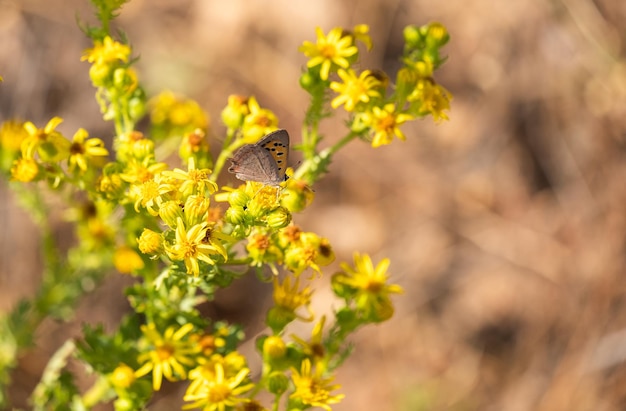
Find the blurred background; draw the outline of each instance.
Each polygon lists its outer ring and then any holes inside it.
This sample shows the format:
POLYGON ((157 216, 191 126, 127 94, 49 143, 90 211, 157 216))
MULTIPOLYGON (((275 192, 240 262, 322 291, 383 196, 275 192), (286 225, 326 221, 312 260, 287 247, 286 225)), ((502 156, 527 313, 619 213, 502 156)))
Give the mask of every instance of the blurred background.
MULTIPOLYGON (((303 40, 315 40, 315 29, 369 23, 375 48, 362 58, 362 68, 398 69, 404 25, 440 21, 450 30, 449 60, 435 78, 453 93, 450 121, 436 125, 428 118, 403 127, 408 140, 377 149, 356 141, 337 156, 328 176, 315 186, 314 205, 294 217, 299 226, 329 238, 339 261, 351 261, 353 250, 370 253, 376 261, 389 256, 391 281, 404 287, 405 295, 395 298, 397 313, 389 322, 361 330, 353 338, 356 350, 336 377, 347 397, 333 410, 626 410, 626 166, 626 2, 619 0, 451 0, 440 2, 423 0, 297 1, 132 0, 114 23, 127 34, 135 52, 140 79, 151 96, 165 88, 197 100, 210 115, 214 149, 225 131, 218 117, 230 94, 255 95, 261 105, 273 110, 296 143, 308 98, 297 82, 306 58, 296 50, 303 40)), ((94 23, 93 12, 86 0, 0 0, 0 121, 18 116, 42 127, 54 114, 66 119, 58 129, 69 137, 80 127, 110 142, 113 127, 102 120, 81 54, 90 44, 77 27, 75 17, 94 23)), ((121 289, 135 280, 114 274, 81 301, 75 321, 65 325, 46 320, 37 332, 36 346, 22 357, 10 390, 14 405, 23 407, 50 356, 67 338, 80 335, 81 322, 102 323, 111 330, 129 308, 121 289)), ((9 311, 21 297, 33 297, 41 281, 37 228, 14 200, 5 181, 0 181, 0 310, 9 311)), ((211 306, 211 316, 243 322, 251 339, 263 331, 261 317, 268 304, 269 288, 249 275, 233 285, 211 306)), ((170 384, 151 402, 150 410, 176 409, 185 386, 170 384)), ((72 231, 58 213, 54 229, 62 243, 72 244, 72 231)), ((330 143, 343 135, 341 117, 326 124, 323 130, 330 143)), ((331 309, 330 291, 319 287, 314 307, 319 312, 331 309)), ((328 278, 338 267, 337 263, 325 270, 328 278)))

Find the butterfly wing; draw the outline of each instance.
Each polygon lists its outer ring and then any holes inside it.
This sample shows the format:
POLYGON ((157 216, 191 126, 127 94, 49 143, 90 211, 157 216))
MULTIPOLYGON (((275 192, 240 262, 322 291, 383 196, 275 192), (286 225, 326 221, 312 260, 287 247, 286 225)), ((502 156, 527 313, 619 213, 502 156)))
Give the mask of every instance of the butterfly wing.
POLYGON ((273 186, 277 186, 285 180, 285 173, 288 162, 289 146, 289 136, 286 130, 281 129, 268 134, 256 143, 243 146, 237 151, 231 159, 232 163, 228 171, 235 174, 238 179, 245 181, 254 181, 273 186))
POLYGON ((278 183, 279 183, 285 180, 285 173, 288 162, 290 138, 288 132, 284 128, 270 133, 261 139, 256 145, 261 147, 268 151, 275 163, 278 171, 278 183))
POLYGON ((245 145, 236 152, 232 159, 232 163, 228 171, 235 174, 236 178, 245 181, 254 181, 269 185, 276 185, 282 182, 274 160, 269 152, 260 146, 254 145, 245 145))

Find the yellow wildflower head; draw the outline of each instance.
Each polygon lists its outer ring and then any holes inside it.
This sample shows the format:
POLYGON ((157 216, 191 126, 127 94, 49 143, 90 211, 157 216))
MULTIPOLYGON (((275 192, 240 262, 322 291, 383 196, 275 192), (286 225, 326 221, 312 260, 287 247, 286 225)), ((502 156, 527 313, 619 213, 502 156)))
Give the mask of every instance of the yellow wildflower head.
POLYGON ((267 263, 274 263, 282 260, 283 255, 281 249, 277 246, 275 238, 266 232, 258 231, 254 231, 248 238, 248 243, 246 246, 251 262, 250 261, 251 266, 255 266, 259 267, 267 263))
POLYGON ((316 28, 317 39, 316 43, 305 41, 299 49, 303 53, 308 57, 307 67, 311 68, 319 66, 319 77, 323 80, 328 80, 330 72, 342 68, 347 69, 358 53, 357 47, 353 45, 353 38, 338 27, 331 30, 326 36, 320 27, 316 28))
POLYGON ((183 183, 179 186, 179 190, 184 197, 196 194, 207 196, 214 193, 218 188, 217 184, 209 179, 211 172, 209 169, 196 169, 195 161, 193 157, 190 157, 188 163, 188 170, 186 171, 176 168, 171 171, 163 171, 163 176, 179 180, 183 183))
POLYGON ((200 269, 199 260, 211 265, 215 264, 214 257, 210 256, 217 254, 221 254, 226 260, 227 256, 223 247, 219 247, 212 243, 206 241, 208 227, 206 222, 194 225, 187 229, 182 218, 178 218, 175 234, 175 240, 173 244, 166 244, 165 249, 170 259, 175 260, 183 260, 188 274, 199 275, 200 269))
POLYGON ((145 338, 141 343, 145 348, 138 358, 138 363, 144 364, 135 372, 135 376, 139 378, 152 372, 153 388, 156 392, 160 389, 163 377, 171 381, 175 381, 186 378, 187 374, 187 369, 195 364, 194 356, 199 352, 199 347, 186 337, 193 329, 193 325, 188 323, 180 327, 169 326, 162 335, 152 322, 147 325, 140 326, 145 338))
POLYGON ((81 128, 74 134, 71 145, 69 149, 70 155, 68 161, 69 170, 73 171, 77 169, 83 172, 87 171, 88 165, 102 166, 108 153, 107 149, 104 146, 104 142, 98 138, 94 138, 88 139, 88 132, 81 128))
POLYGON ((69 154, 70 142, 60 133, 55 129, 63 120, 59 117, 53 117, 46 125, 43 129, 38 128, 31 122, 24 123, 24 128, 28 135, 22 142, 21 147, 23 158, 34 158, 36 153, 43 161, 52 162, 60 161, 67 158, 69 154))
POLYGON ((338 389, 341 386, 337 384, 331 384, 334 378, 323 376, 324 371, 323 367, 316 367, 315 371, 312 370, 312 365, 310 359, 306 358, 302 362, 300 369, 292 368, 292 380, 296 388, 295 392, 291 394, 289 398, 305 405, 322 408, 328 411, 332 411, 330 405, 340 402, 346 395, 340 394, 331 395, 331 391, 338 389))
POLYGON ((315 193, 305 181, 294 178, 289 178, 286 183, 284 188, 281 192, 280 200, 280 204, 292 212, 298 212, 302 211, 312 203, 315 193))
POLYGON ((113 40, 110 36, 106 36, 103 40, 96 40, 94 43, 94 47, 84 51, 81 60, 96 64, 101 64, 110 63, 116 61, 127 62, 131 53, 130 47, 113 40))
POLYGON ((369 255, 354 254, 354 268, 345 263, 340 264, 343 272, 334 275, 332 279, 333 288, 336 294, 343 298, 355 302, 357 310, 367 322, 380 322, 389 319, 393 314, 394 309, 390 298, 390 294, 398 294, 403 292, 402 288, 398 285, 386 283, 388 278, 387 271, 390 263, 389 259, 383 259, 375 268, 369 255))
POLYGON ((363 123, 370 128, 373 134, 372 147, 378 147, 382 145, 390 144, 394 136, 395 136, 405 141, 405 136, 398 126, 413 118, 410 114, 406 114, 397 112, 395 104, 389 103, 382 107, 373 107, 371 111, 362 114, 361 119, 363 123))
POLYGON ((114 264, 116 268, 120 273, 125 274, 129 274, 141 269, 144 268, 144 263, 140 256, 136 251, 131 248, 126 246, 116 248, 114 256, 114 264))
POLYGON ((321 363, 326 353, 326 350, 323 343, 323 338, 324 336, 323 331, 326 319, 323 315, 320 320, 313 329, 310 341, 306 341, 294 334, 291 335, 292 338, 299 346, 300 344, 303 354, 309 358, 313 359, 314 363, 321 363))
POLYGON ((191 382, 183 398, 184 400, 192 403, 185 406, 184 409, 199 408, 208 411, 220 411, 248 402, 248 398, 241 397, 242 394, 254 388, 254 384, 246 381, 250 371, 245 365, 235 369, 228 363, 228 359, 219 355, 213 355, 211 359, 193 370, 189 374, 189 378, 191 382))
POLYGON ((142 253, 152 255, 158 255, 163 252, 163 247, 162 236, 158 233, 145 227, 141 235, 137 240, 139 249, 142 253))
POLYGON ((23 140, 27 138, 28 134, 24 127, 24 123, 16 120, 10 120, 2 123, 0 130, 0 152, 7 152, 12 156, 19 151, 23 140))
POLYGON ((309 286, 300 289, 300 276, 294 279, 288 274, 281 284, 276 276, 273 277, 273 283, 274 289, 273 294, 273 298, 275 306, 268 312, 267 322, 275 333, 279 332, 290 322, 297 318, 303 321, 312 321, 314 317, 313 313, 310 307, 313 292, 309 286), (304 307, 307 314, 306 316, 296 312, 300 307, 304 307))
POLYGON ((278 120, 275 114, 271 110, 261 107, 254 96, 252 96, 247 101, 249 113, 244 118, 242 127, 243 141, 248 144, 255 143, 265 135, 278 128, 278 120))
POLYGON ((133 369, 127 365, 122 363, 116 367, 112 373, 110 374, 108 379, 113 387, 123 389, 129 388, 136 379, 133 369))
POLYGON ((244 118, 251 112, 248 105, 248 98, 237 95, 229 95, 227 106, 222 111, 221 116, 222 120, 226 126, 232 129, 240 128, 243 123, 244 118))
POLYGON ((355 111, 357 104, 361 103, 365 104, 369 103, 371 98, 378 98, 382 96, 378 90, 381 84, 377 78, 368 70, 363 71, 358 77, 352 69, 344 70, 339 68, 338 75, 344 83, 335 82, 331 82, 330 88, 334 91, 340 94, 331 101, 331 105, 334 109, 344 104, 345 111, 355 111))
POLYGON ((150 101, 151 110, 150 114, 153 127, 151 135, 156 139, 159 140, 172 136, 182 136, 199 132, 194 135, 204 137, 205 132, 209 128, 210 120, 208 116, 196 101, 180 97, 169 91, 163 91, 150 101))
POLYGON ((419 79, 412 92, 407 98, 411 105, 409 110, 419 116, 431 114, 436 121, 447 120, 448 116, 446 112, 450 109, 450 101, 452 96, 446 89, 429 78, 419 79))
POLYGON ((33 181, 37 176, 39 172, 39 167, 37 163, 34 159, 28 158, 21 158, 16 160, 15 160, 11 168, 11 177, 13 181, 28 182, 33 181))

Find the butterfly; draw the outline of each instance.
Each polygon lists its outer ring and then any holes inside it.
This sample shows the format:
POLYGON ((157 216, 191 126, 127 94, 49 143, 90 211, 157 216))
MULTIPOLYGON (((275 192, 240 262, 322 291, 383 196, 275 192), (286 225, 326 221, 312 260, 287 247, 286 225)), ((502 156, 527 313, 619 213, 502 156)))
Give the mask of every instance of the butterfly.
POLYGON ((243 181, 255 181, 265 185, 277 187, 287 179, 285 173, 287 165, 289 152, 289 136, 287 130, 281 129, 272 132, 268 134, 255 144, 248 144, 243 146, 235 153, 231 159, 232 164, 227 171, 235 174, 235 177, 243 181))

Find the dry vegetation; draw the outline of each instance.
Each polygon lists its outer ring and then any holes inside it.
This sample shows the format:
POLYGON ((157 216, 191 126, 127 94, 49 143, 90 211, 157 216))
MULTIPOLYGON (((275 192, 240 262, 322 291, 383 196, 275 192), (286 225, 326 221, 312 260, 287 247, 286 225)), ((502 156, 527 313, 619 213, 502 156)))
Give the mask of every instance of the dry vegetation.
MULTIPOLYGON (((624 57, 626 2, 619 0, 447 0, 280 1, 132 0, 116 23, 127 33, 140 57, 140 75, 150 93, 165 87, 197 99, 213 118, 212 136, 220 137, 219 113, 229 94, 255 94, 262 104, 273 109, 296 141, 307 98, 296 82, 305 59, 296 50, 301 41, 314 38, 314 28, 370 24, 375 47, 362 66, 395 70, 404 26, 438 20, 448 26, 453 40, 446 49, 450 59, 437 78, 454 94, 451 121, 436 126, 428 119, 405 127, 408 141, 375 150, 364 144, 354 144, 338 157, 327 178, 315 187, 316 203, 295 219, 303 226, 331 239, 339 260, 349 260, 353 249, 391 258, 393 279, 405 288, 392 322, 360 332, 354 340, 358 348, 338 377, 347 398, 335 410, 626 410, 626 143, 626 64, 624 57)), ((6 81, 0 86, 0 119, 18 116, 42 125, 54 114, 66 119, 59 129, 70 136, 80 126, 110 142, 111 126, 101 121, 80 51, 90 45, 75 26, 74 15, 92 18, 86 1, 0 0, 0 72, 6 81)), ((23 406, 50 354, 67 338, 79 334, 81 320, 114 325, 128 308, 120 289, 133 280, 115 275, 81 301, 77 319, 69 325, 45 321, 38 333, 37 346, 23 356, 10 391, 16 406, 23 406)), ((37 230, 10 195, 6 182, 0 182, 0 310, 9 310, 19 298, 33 296, 39 281, 37 230)), ((207 310, 207 314, 245 322, 250 337, 261 330, 257 320, 264 307, 268 290, 250 278, 242 280, 207 310)), ((169 410, 181 395, 181 387, 171 384, 149 409, 169 410)), ((71 233, 58 214, 56 229, 64 243, 72 242, 71 233)), ((324 129, 328 139, 339 138, 340 120, 324 129)), ((321 291, 318 310, 329 309, 321 291)))

